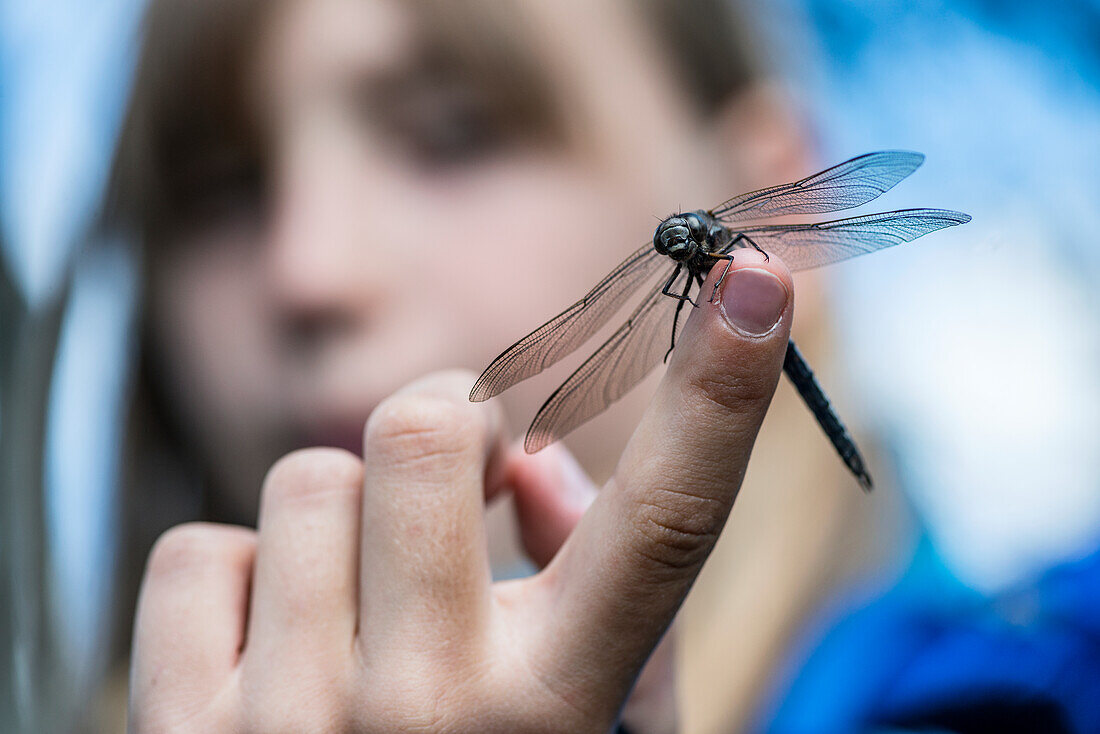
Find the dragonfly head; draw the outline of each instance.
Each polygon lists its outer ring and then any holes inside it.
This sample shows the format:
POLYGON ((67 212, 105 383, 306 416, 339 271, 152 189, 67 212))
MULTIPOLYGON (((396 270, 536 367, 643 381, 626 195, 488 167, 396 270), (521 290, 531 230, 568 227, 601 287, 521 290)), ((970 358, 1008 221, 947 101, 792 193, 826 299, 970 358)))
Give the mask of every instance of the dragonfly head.
POLYGON ((657 228, 654 235, 653 244, 658 253, 668 256, 679 263, 688 260, 694 256, 705 241, 707 229, 702 217, 696 211, 667 217, 657 228))

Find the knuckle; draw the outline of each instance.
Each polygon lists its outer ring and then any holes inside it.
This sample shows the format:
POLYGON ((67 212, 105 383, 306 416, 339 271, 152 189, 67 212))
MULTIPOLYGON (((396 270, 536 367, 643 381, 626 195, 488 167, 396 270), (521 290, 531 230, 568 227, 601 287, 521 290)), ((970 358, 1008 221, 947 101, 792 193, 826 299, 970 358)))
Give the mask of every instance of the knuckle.
POLYGON ((645 498, 637 500, 634 528, 640 537, 638 548, 640 554, 659 568, 680 571, 702 565, 717 539, 728 513, 728 508, 722 500, 692 493, 684 489, 658 488, 647 493, 645 498))
POLYGON ((223 558, 228 554, 232 555, 247 552, 253 544, 251 532, 240 528, 229 528, 208 523, 192 522, 173 527, 161 535, 152 548, 147 565, 147 572, 151 575, 163 575, 176 573, 193 568, 206 566, 212 561, 223 558))
POLYGON ((407 732, 422 732, 426 734, 431 734, 448 730, 445 724, 448 718, 438 709, 433 702, 426 707, 417 707, 413 705, 409 705, 399 710, 391 710, 381 715, 382 731, 407 732))
POLYGON ((333 491, 357 491, 363 476, 362 462, 353 454, 343 449, 329 448, 310 448, 295 451, 279 459, 271 468, 265 477, 263 491, 265 499, 276 497, 283 499, 305 498, 333 491))
POLYGON ((422 732, 426 733, 446 731, 455 727, 448 727, 447 722, 452 718, 449 714, 444 695, 422 682, 418 684, 403 686, 400 691, 392 691, 385 701, 374 707, 368 718, 376 723, 379 731, 422 732))
MULTIPOLYGON (((561 731, 579 732, 592 731, 608 731, 607 726, 601 726, 600 717, 596 714, 604 703, 599 695, 594 694, 590 685, 579 683, 573 678, 554 673, 538 660, 537 658, 523 661, 524 672, 531 677, 534 689, 531 694, 534 711, 557 711, 556 720, 561 726, 561 731)), ((532 721, 528 721, 522 731, 540 731, 532 721)))
POLYGON ((311 681, 304 686, 309 689, 308 699, 296 696, 260 695, 246 701, 244 719, 250 723, 247 731, 262 732, 272 732, 330 734, 353 731, 343 712, 346 697, 342 686, 338 683, 311 681))
POLYGON ((393 396, 378 406, 368 421, 366 431, 366 445, 370 453, 396 463, 413 463, 430 462, 442 459, 448 460, 472 453, 481 453, 488 440, 488 426, 480 412, 443 398, 414 393, 393 396))
POLYGON ((189 734, 199 731, 215 731, 222 723, 217 716, 206 710, 202 710, 189 715, 184 714, 174 717, 167 717, 161 712, 152 712, 136 707, 132 707, 127 715, 128 721, 127 731, 140 732, 154 732, 158 734, 189 734))
POLYGON ((778 375, 764 369, 733 373, 707 370, 694 375, 690 382, 692 392, 702 400, 734 413, 762 413, 771 400, 778 383, 778 375))

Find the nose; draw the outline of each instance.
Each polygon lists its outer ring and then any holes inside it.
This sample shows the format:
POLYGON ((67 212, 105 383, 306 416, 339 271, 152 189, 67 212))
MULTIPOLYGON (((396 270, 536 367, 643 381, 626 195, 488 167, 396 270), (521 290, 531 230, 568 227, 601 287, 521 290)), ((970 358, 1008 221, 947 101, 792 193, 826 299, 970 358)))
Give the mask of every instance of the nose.
POLYGON ((276 155, 265 263, 275 308, 287 335, 299 346, 303 340, 314 340, 359 327, 370 318, 375 303, 385 298, 384 258, 366 261, 369 256, 364 217, 362 178, 338 141, 329 136, 304 132, 288 139, 276 155))

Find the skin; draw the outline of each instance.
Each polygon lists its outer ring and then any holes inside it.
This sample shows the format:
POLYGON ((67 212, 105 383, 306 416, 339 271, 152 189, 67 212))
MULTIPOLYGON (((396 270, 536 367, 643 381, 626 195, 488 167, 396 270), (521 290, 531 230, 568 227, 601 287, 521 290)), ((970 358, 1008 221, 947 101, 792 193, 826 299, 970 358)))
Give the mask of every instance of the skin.
POLYGON ((767 264, 755 253, 739 258, 721 291, 721 301, 692 311, 662 383, 610 479, 545 570, 527 579, 490 583, 482 502, 500 481, 560 486, 567 469, 562 451, 532 458, 504 448, 503 417, 495 404, 469 404, 464 398, 472 373, 443 373, 424 378, 383 401, 368 419, 364 436, 364 459, 335 449, 307 449, 278 461, 265 478, 258 531, 206 524, 183 525, 162 537, 151 555, 140 601, 135 636, 130 719, 133 731, 521 731, 606 732, 612 727, 640 670, 671 621, 720 532, 740 487, 755 438, 778 380, 793 308, 791 277, 775 257, 767 264))
POLYGON ((250 519, 259 507, 258 531, 215 525, 184 525, 161 538, 149 560, 135 630, 130 709, 132 730, 349 731, 607 731, 620 712, 636 732, 674 730, 669 650, 655 649, 717 537, 741 484, 752 445, 776 383, 791 319, 791 282, 781 262, 740 253, 721 292, 736 301, 739 268, 772 273, 782 285, 778 324, 759 337, 738 329, 721 301, 692 311, 656 395, 638 424, 648 393, 626 398, 614 422, 595 422, 574 435, 582 463, 609 480, 599 492, 561 445, 530 457, 505 442, 531 418, 546 391, 517 389, 485 405, 465 401, 476 374, 436 374, 407 386, 409 377, 452 365, 476 368, 565 305, 561 294, 581 294, 626 253, 651 237, 653 224, 637 214, 724 200, 731 192, 794 178, 807 171, 796 138, 768 99, 747 91, 749 113, 735 105, 703 127, 630 13, 612 0, 591 5, 599 24, 570 4, 530 2, 534 51, 546 61, 577 134, 553 149, 520 139, 460 166, 429 166, 353 114, 352 90, 407 63, 416 25, 398 6, 365 0, 285 2, 266 20, 250 71, 249 99, 265 125, 265 167, 270 178, 261 203, 182 232, 151 265, 150 335, 180 422, 210 468, 226 516, 250 519), (485 501, 505 493, 514 499, 523 550, 544 570, 530 579, 491 585, 487 553, 501 529, 485 522, 485 501), (279 457, 297 446, 324 443, 352 450, 310 449, 279 457))

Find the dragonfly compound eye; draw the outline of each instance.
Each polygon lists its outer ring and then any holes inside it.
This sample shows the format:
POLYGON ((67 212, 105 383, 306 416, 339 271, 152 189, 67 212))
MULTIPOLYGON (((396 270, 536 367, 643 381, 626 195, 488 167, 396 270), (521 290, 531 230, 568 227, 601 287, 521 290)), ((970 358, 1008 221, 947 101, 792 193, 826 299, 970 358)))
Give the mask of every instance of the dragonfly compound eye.
POLYGON ((691 228, 685 217, 675 216, 666 220, 658 227, 654 237, 654 247, 659 254, 666 255, 677 261, 682 261, 688 259, 696 248, 691 228))
POLYGON ((662 223, 655 232, 653 240, 653 245, 655 249, 660 255, 668 255, 667 230, 664 223, 662 223))
POLYGON ((690 232, 692 239, 699 243, 705 240, 707 229, 705 224, 700 216, 695 211, 684 215, 683 219, 686 223, 690 232))

